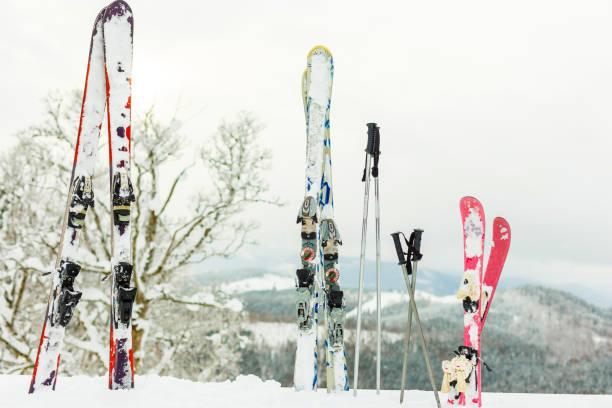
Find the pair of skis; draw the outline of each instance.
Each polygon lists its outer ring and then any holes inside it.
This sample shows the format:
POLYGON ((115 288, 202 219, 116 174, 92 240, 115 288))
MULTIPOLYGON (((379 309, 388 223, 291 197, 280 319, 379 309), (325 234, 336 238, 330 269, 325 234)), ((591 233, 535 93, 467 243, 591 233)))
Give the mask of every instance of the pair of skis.
POLYGON ((111 291, 109 389, 133 388, 133 371, 131 313, 137 289, 130 286, 132 273, 131 254, 130 212, 131 204, 135 199, 130 177, 131 145, 131 90, 133 15, 129 5, 123 1, 114 1, 98 13, 92 32, 87 72, 74 160, 55 269, 52 273, 51 290, 29 392, 55 388, 65 330, 83 293, 74 289, 74 282, 80 271, 79 236, 84 223, 88 208, 94 206, 93 179, 99 135, 106 108, 108 126, 111 226, 111 291))
POLYGON ((460 202, 460 209, 463 227, 464 249, 464 276, 457 296, 462 300, 464 312, 464 345, 459 347, 453 360, 443 362, 444 377, 441 392, 449 392, 447 404, 474 407, 480 407, 482 403, 481 398, 482 367, 481 356, 481 335, 506 258, 509 249, 511 238, 510 226, 506 220, 500 217, 494 218, 492 245, 485 274, 483 278, 485 226, 484 210, 481 203, 473 197, 463 197, 460 202))
POLYGON ((334 69, 332 53, 323 46, 316 46, 308 53, 307 68, 302 77, 302 93, 307 132, 306 167, 306 194, 296 222, 301 223, 301 268, 297 270, 297 294, 296 305, 298 329, 294 378, 295 390, 316 390, 318 378, 317 358, 319 313, 323 313, 326 362, 327 390, 331 392, 348 390, 348 381, 344 343, 344 298, 339 286, 338 247, 342 242, 334 220, 329 116, 334 69))

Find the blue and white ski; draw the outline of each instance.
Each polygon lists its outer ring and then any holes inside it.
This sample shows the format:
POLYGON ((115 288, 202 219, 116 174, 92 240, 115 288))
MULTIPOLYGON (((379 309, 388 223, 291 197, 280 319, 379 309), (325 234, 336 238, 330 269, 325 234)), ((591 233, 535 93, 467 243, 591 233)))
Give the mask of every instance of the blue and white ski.
POLYGON ((317 386, 318 313, 322 310, 324 318, 324 339, 326 362, 327 390, 331 392, 349 390, 344 347, 344 306, 343 293, 339 288, 338 251, 341 239, 334 220, 329 114, 330 109, 334 67, 331 52, 324 47, 318 46, 309 51, 307 68, 302 79, 302 92, 306 121, 307 137, 306 194, 297 219, 302 225, 302 248, 301 252, 302 268, 297 271, 298 293, 296 304, 298 319, 298 336, 294 377, 294 385, 297 390, 315 390, 317 386))

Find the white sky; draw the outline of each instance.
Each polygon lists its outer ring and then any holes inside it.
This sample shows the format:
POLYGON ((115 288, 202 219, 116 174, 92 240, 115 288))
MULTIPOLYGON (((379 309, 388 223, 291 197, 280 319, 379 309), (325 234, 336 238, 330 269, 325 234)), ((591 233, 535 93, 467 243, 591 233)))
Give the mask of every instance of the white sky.
MULTIPOLYGON (((264 224, 257 236, 264 246, 243 251, 245 262, 252 266, 256 253, 285 262, 298 250, 298 227, 293 223, 302 199, 305 137, 300 81, 310 47, 324 44, 334 53, 335 69, 331 119, 337 221, 344 238, 343 256, 359 256, 363 185, 360 181, 367 122, 376 121, 381 127, 381 175, 383 258, 392 261, 394 256, 389 232, 424 227, 424 250, 428 267, 449 270, 462 268, 461 231, 458 204, 461 195, 475 195, 484 204, 489 230, 494 215, 506 216, 512 228, 513 240, 505 273, 565 286, 576 282, 597 290, 612 290, 611 142, 612 124, 612 22, 610 1, 315 1, 226 1, 222 2, 130 0, 135 17, 133 107, 140 112, 154 103, 162 116, 169 117, 178 107, 189 120, 183 129, 193 142, 208 138, 220 120, 245 108, 257 114, 266 127, 262 141, 274 151, 275 163, 270 176, 273 192, 288 204, 280 209, 258 209, 252 214, 264 224)), ((96 14, 106 1, 11 1, 3 4, 0 40, 1 69, 0 128, 6 145, 17 130, 38 121, 42 113, 41 99, 52 89, 71 89, 83 86, 91 28, 96 14)), ((374 240, 369 240, 368 256, 374 257, 374 240)))

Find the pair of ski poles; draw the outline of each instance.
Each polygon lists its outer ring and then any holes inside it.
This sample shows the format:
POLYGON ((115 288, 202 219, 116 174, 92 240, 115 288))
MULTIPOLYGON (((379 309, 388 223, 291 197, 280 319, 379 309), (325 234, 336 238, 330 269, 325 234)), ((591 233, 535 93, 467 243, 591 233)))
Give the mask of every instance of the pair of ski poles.
MULTIPOLYGON (((376 392, 380 394, 381 374, 381 331, 382 327, 381 304, 381 261, 380 238, 380 205, 378 167, 380 152, 380 129, 376 123, 368 123, 368 141, 365 149, 366 155, 365 165, 362 180, 365 184, 362 230, 357 316, 357 323, 355 344, 354 379, 353 384, 355 397, 357 396, 362 305, 364 280, 365 258, 370 182, 370 174, 374 179, 376 246, 377 317, 376 392)), ((429 377, 438 407, 440 408, 440 401, 436 386, 427 346, 414 297, 417 264, 422 257, 420 246, 422 230, 415 230, 411 235, 410 241, 406 240, 408 247, 407 257, 405 258, 398 232, 392 234, 399 262, 402 268, 410 299, 408 326, 402 372, 400 403, 403 401, 413 314, 419 330, 422 348, 428 370, 429 377)))
POLYGON ((440 401, 427 346, 415 301, 415 293, 416 275, 418 263, 422 257, 420 250, 421 241, 423 230, 415 229, 410 236, 409 240, 405 239, 408 249, 406 254, 401 247, 400 232, 396 232, 391 235, 393 239, 398 259, 398 263, 401 265, 409 296, 409 303, 408 324, 403 362, 401 382, 400 403, 403 402, 406 379, 408 360, 411 338, 413 313, 419 331, 423 355, 427 366, 429 377, 438 408, 442 407, 440 401))

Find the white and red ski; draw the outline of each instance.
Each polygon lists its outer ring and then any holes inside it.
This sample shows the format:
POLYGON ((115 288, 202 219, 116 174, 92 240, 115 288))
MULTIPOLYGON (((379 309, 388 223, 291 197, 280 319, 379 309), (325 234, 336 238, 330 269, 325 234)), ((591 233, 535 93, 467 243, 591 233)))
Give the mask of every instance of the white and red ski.
POLYGON ((58 254, 52 277, 51 290, 29 392, 55 389, 65 329, 71 319, 81 294, 73 285, 80 270, 78 244, 79 233, 83 226, 88 207, 95 205, 92 182, 94 172, 99 135, 106 107, 108 114, 109 138, 109 152, 111 167, 111 198, 113 231, 112 258, 111 332, 114 321, 120 335, 111 333, 111 377, 108 384, 113 388, 124 388, 133 387, 133 370, 131 362, 131 326, 129 320, 136 289, 130 287, 131 263, 131 251, 129 235, 130 202, 134 199, 129 180, 131 89, 131 73, 133 18, 129 6, 123 1, 115 1, 99 12, 92 33, 79 128, 58 254), (128 356, 127 362, 119 361, 118 356, 128 356), (117 290, 118 285, 126 290, 117 290))
POLYGON ((78 263, 79 255, 78 251, 79 235, 88 207, 93 205, 93 196, 92 181, 99 135, 106 103, 106 89, 104 69, 103 21, 105 9, 102 9, 95 20, 91 38, 88 64, 79 126, 72 170, 58 253, 52 277, 51 289, 40 341, 29 390, 30 393, 45 389, 55 390, 65 329, 81 296, 81 292, 74 290, 73 283, 80 270, 78 263))
POLYGON ((129 6, 124 1, 116 1, 107 7, 104 20, 105 59, 104 64, 107 82, 107 95, 109 162, 110 202, 112 210, 111 225, 111 278, 110 339, 109 389, 122 389, 134 387, 132 340, 131 313, 136 294, 136 288, 130 286, 133 271, 131 249, 130 207, 135 198, 130 176, 131 152, 131 83, 132 61, 133 15, 129 6))

